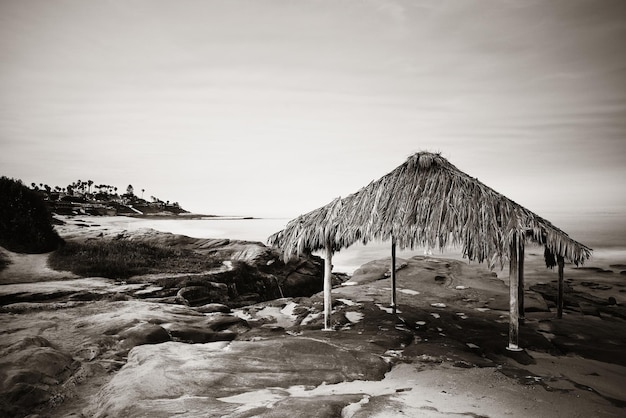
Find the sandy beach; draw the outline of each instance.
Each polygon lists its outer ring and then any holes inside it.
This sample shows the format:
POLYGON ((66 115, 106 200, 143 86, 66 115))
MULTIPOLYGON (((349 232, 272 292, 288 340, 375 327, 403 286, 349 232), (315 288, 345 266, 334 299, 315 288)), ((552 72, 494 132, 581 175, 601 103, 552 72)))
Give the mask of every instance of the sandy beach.
MULTIPOLYGON (((592 259, 585 267, 565 266, 566 289, 564 317, 557 320, 555 306, 556 272, 545 268, 541 249, 528 249, 525 262, 526 315, 520 330, 521 353, 506 351, 508 323, 508 279, 487 269, 484 265, 444 257, 419 255, 398 261, 398 312, 390 311, 389 259, 371 260, 333 290, 332 332, 322 332, 322 294, 286 298, 207 312, 197 306, 176 303, 158 296, 159 286, 154 275, 126 282, 98 277, 82 277, 48 268, 46 255, 21 255, 2 250, 12 263, 0 273, 1 397, 2 416, 61 417, 171 417, 283 417, 294 416, 321 417, 618 417, 626 415, 626 308, 626 261, 592 259)), ((156 231, 129 231, 127 219, 73 219, 56 228, 66 240, 161 239, 156 231)), ((190 240, 169 235, 166 242, 190 244, 190 240)))

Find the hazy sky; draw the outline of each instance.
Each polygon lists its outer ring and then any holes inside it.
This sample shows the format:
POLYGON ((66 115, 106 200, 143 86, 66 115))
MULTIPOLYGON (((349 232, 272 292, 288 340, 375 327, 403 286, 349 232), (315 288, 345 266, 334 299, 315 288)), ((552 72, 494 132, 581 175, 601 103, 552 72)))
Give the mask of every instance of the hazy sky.
POLYGON ((569 211, 626 209, 626 0, 467 1, 319 0, 228 0, 166 1, 0 0, 0 174, 25 181, 64 186, 78 179, 146 190, 145 195, 175 201, 195 213, 293 217, 353 192, 401 164, 411 154, 420 150, 439 151, 459 168, 539 214, 559 208, 569 211))

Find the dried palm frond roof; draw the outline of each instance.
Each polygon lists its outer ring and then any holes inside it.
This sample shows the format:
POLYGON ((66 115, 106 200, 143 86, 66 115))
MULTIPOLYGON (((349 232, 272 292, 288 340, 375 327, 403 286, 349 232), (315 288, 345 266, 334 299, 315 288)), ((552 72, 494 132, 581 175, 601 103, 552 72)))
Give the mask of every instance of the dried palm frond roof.
POLYGON ((342 234, 340 227, 345 223, 340 223, 340 214, 343 207, 343 202, 339 197, 326 205, 294 219, 287 224, 286 228, 272 235, 267 239, 270 245, 281 247, 284 255, 288 257, 296 254, 300 255, 325 248, 330 245, 332 251, 337 251, 355 243, 354 237, 358 235, 353 232, 349 234, 342 234))
POLYGON ((564 232, 549 222, 461 171, 439 154, 421 152, 413 155, 391 172, 344 199, 336 199, 327 205, 290 221, 285 229, 269 237, 270 244, 281 247, 286 256, 322 249, 328 242, 335 251, 359 241, 366 242, 375 239, 386 240, 393 237, 400 248, 412 248, 419 246, 442 249, 449 245, 460 245, 468 259, 482 262, 487 260, 491 266, 507 257, 514 239, 528 240, 545 246, 547 251, 577 264, 582 263, 591 256, 591 249, 572 239, 564 232))

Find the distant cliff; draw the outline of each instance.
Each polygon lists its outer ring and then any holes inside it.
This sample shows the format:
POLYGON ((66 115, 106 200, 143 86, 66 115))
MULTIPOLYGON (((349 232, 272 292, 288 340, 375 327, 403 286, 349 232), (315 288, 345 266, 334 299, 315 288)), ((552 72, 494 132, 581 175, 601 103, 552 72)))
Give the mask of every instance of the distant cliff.
POLYGON ((176 215, 189 212, 180 206, 178 202, 165 201, 154 196, 150 196, 150 201, 143 198, 145 189, 141 189, 141 197, 135 195, 135 190, 131 184, 126 189, 126 193, 118 194, 118 187, 102 184, 98 185, 91 180, 83 181, 79 180, 64 187, 51 187, 46 184, 31 183, 31 190, 39 194, 51 212, 64 215, 80 214, 87 215, 176 215))

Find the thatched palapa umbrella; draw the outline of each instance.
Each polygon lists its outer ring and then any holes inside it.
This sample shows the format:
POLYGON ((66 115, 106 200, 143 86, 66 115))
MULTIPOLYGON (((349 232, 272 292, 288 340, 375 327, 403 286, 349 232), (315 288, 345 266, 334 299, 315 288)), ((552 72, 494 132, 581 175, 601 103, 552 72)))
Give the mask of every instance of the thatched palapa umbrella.
POLYGON ((324 299, 325 330, 330 330, 331 294, 332 256, 334 252, 351 245, 356 241, 351 237, 344 234, 338 221, 343 204, 341 198, 337 198, 324 206, 292 220, 288 223, 286 228, 269 237, 268 242, 275 246, 280 246, 286 259, 293 255, 301 255, 324 249, 325 253, 324 299))
MULTIPOLYGON (((406 162, 391 172, 344 199, 336 199, 329 204, 290 221, 285 228, 269 238, 269 243, 281 248, 285 258, 323 249, 326 255, 325 282, 325 328, 329 329, 330 303, 330 277, 332 265, 332 253, 360 241, 366 243, 373 239, 392 241, 392 307, 395 307, 395 247, 412 248, 419 246, 442 249, 450 245, 459 245, 468 259, 488 263, 491 268, 498 262, 502 267, 507 259, 510 264, 510 318, 509 349, 518 349, 518 320, 521 301, 523 310, 523 254, 525 243, 529 241, 544 246, 547 264, 551 267, 559 265, 559 294, 562 294, 563 266, 566 259, 578 265, 590 257, 591 249, 570 238, 567 234, 539 216, 464 173, 438 154, 420 152, 409 157, 406 162)), ((559 303, 559 317, 562 309, 562 297, 559 303)))

